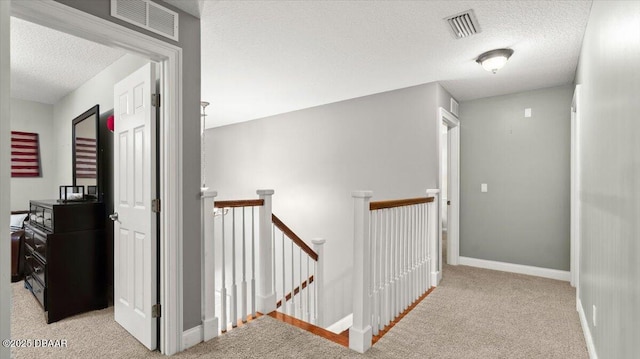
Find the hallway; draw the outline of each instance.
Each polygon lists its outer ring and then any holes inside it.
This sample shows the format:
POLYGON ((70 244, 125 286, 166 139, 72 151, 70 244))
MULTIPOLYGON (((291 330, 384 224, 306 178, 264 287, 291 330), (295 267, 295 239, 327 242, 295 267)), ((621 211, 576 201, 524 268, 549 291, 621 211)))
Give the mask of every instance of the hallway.
MULTIPOLYGON (((468 267, 446 265, 441 285, 435 290, 363 356, 332 342, 265 316, 206 343, 200 344, 175 356, 179 358, 283 358, 345 358, 349 357, 400 358, 588 358, 586 346, 575 307, 575 291, 565 282, 535 277, 468 267)), ((37 303, 22 287, 22 283, 14 283, 14 301, 20 310, 15 310, 12 320, 14 339, 35 338, 68 339, 68 347, 55 349, 27 348, 14 352, 17 358, 48 358, 89 357, 98 358, 129 357, 133 358, 160 357, 159 353, 147 351, 112 320, 113 308, 87 313, 44 326, 32 316, 24 316, 25 313, 38 313, 37 303)))

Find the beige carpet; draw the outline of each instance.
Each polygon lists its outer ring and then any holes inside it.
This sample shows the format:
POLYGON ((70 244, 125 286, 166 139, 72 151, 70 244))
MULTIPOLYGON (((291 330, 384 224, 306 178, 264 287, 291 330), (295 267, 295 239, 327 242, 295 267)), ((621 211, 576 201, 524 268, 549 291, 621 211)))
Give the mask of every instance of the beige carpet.
MULTIPOLYGON (((565 282, 461 266, 445 266, 442 284, 363 356, 336 344, 266 316, 211 341, 196 346, 176 356, 180 358, 346 358, 357 357, 392 358, 588 358, 586 347, 575 308, 574 290, 565 282)), ((112 308, 76 316, 46 326, 41 310, 33 297, 18 283, 13 285, 15 308, 12 319, 13 337, 17 339, 41 338, 52 339, 67 339, 69 347, 58 349, 36 348, 13 350, 16 358, 139 358, 160 357, 160 353, 148 351, 114 322, 112 308)))
POLYGON ((447 259, 448 241, 447 233, 448 232, 444 231, 442 233, 442 253, 443 263, 447 263, 447 259))

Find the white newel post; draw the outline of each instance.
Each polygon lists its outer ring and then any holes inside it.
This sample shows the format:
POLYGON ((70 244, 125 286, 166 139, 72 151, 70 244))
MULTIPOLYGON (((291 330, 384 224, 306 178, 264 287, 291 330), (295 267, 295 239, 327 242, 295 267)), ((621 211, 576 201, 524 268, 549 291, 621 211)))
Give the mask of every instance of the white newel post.
POLYGON ((214 203, 217 192, 214 191, 202 192, 201 199, 201 235, 202 241, 201 245, 202 257, 202 266, 203 270, 202 277, 202 310, 203 336, 204 342, 218 336, 218 319, 215 315, 215 254, 214 231, 214 203))
POLYGON ((353 350, 363 353, 371 347, 372 343, 372 333, 370 308, 369 287, 370 264, 369 249, 370 248, 369 205, 372 195, 372 191, 355 191, 351 193, 354 200, 354 258, 353 281, 352 285, 353 289, 353 324, 349 331, 349 347, 353 350))
POLYGON ((257 311, 266 314, 276 310, 276 296, 275 289, 273 285, 273 267, 272 229, 272 197, 274 190, 267 189, 257 191, 259 198, 264 200, 264 205, 259 207, 259 259, 259 271, 257 299, 257 311))
POLYGON ((313 239, 312 242, 314 251, 318 254, 317 266, 314 275, 314 279, 316 291, 316 295, 315 302, 316 300, 315 321, 315 325, 323 328, 325 327, 324 318, 324 279, 324 267, 325 263, 324 254, 324 247, 325 239, 313 239))
POLYGON ((440 206, 440 189, 428 189, 426 192, 428 196, 434 197, 434 201, 430 203, 429 210, 429 241, 430 263, 430 282, 431 286, 436 286, 439 284, 440 274, 439 270, 441 259, 442 261, 441 250, 439 247, 441 233, 440 206))

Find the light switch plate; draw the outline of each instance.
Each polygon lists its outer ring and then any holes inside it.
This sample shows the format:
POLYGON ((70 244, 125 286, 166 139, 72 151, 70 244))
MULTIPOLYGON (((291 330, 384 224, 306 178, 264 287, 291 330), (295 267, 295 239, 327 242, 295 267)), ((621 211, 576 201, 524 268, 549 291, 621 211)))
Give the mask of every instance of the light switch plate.
POLYGON ((485 193, 488 192, 488 185, 486 183, 482 183, 484 184, 481 184, 481 192, 485 193))
POLYGON ((532 116, 532 112, 531 108, 525 108, 524 115, 525 118, 528 118, 532 116))

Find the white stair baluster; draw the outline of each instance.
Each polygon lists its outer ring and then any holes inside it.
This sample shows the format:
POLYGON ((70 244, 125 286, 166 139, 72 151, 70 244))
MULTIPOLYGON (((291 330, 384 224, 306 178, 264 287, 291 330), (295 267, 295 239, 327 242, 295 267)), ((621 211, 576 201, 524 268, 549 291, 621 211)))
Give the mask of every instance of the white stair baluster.
POLYGON ((309 278, 311 277, 310 270, 310 258, 308 255, 306 258, 306 275, 305 277, 307 282, 306 291, 306 306, 304 315, 303 320, 307 322, 311 322, 310 311, 311 303, 310 298, 311 298, 310 294, 311 290, 311 283, 309 278))
POLYGON ((371 297, 371 318, 372 335, 376 336, 379 333, 378 316, 377 310, 378 306, 378 295, 377 278, 378 274, 377 269, 377 254, 379 250, 376 211, 369 211, 370 221, 370 229, 371 251, 370 257, 371 259, 370 263, 371 265, 370 269, 371 273, 369 293, 371 297))
POLYGON ((251 317, 254 318, 256 317, 256 283, 255 278, 256 274, 255 269, 255 253, 256 249, 255 240, 255 207, 252 207, 251 210, 251 257, 252 255, 251 262, 252 269, 251 280, 251 317))
POLYGON ((236 270, 236 232, 235 207, 231 207, 232 215, 232 252, 231 256, 232 270, 231 302, 231 314, 230 316, 232 327, 233 328, 237 327, 238 318, 237 307, 237 293, 236 270))
POLYGON ((240 317, 243 323, 247 323, 247 290, 246 267, 246 230, 245 213, 246 208, 242 206, 242 258, 241 262, 242 268, 241 298, 241 304, 240 317))
POLYGON ((286 288, 286 267, 285 244, 285 235, 283 231, 282 233, 282 287, 283 288, 282 295, 282 300, 281 304, 282 312, 286 314, 288 314, 287 309, 287 302, 286 297, 287 293, 286 288))
POLYGON ((221 284, 222 284, 221 291, 221 330, 223 333, 227 331, 228 326, 227 313, 227 294, 226 269, 226 260, 225 239, 226 235, 225 230, 225 212, 223 207, 221 210, 222 216, 221 220, 222 234, 221 248, 222 260, 221 259, 222 268, 221 273, 222 277, 221 284))
POLYGON ((385 260, 385 283, 384 312, 384 322, 385 326, 389 325, 391 320, 390 315, 391 309, 391 286, 392 282, 391 271, 391 252, 392 240, 391 229, 390 212, 389 208, 384 210, 385 232, 386 241, 385 260))
POLYGON ((293 241, 290 240, 291 246, 290 245, 291 261, 291 293, 290 291, 291 298, 289 310, 288 314, 295 317, 295 303, 294 294, 295 282, 294 277, 295 273, 294 264, 294 245, 293 241))

